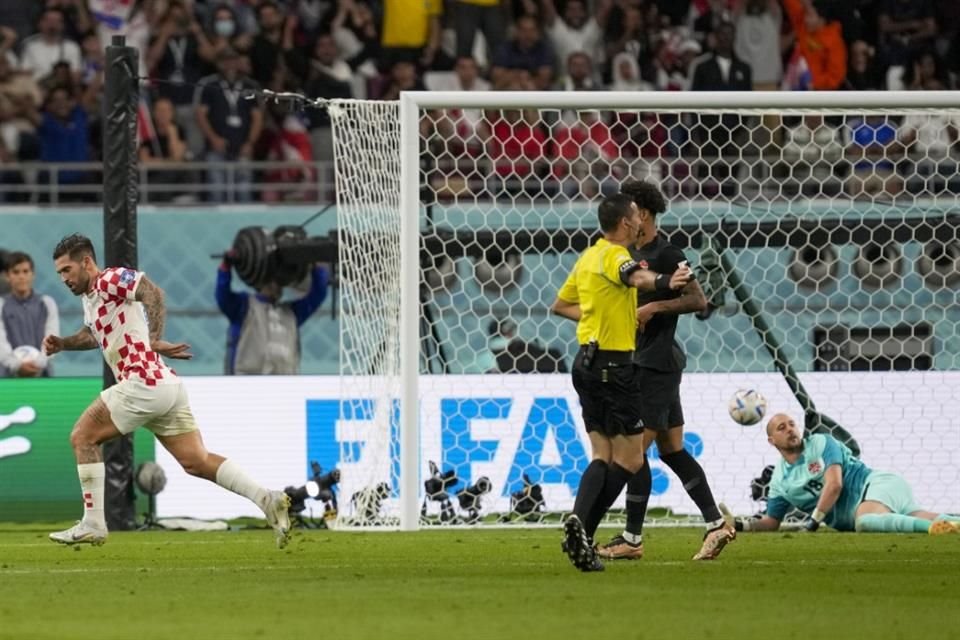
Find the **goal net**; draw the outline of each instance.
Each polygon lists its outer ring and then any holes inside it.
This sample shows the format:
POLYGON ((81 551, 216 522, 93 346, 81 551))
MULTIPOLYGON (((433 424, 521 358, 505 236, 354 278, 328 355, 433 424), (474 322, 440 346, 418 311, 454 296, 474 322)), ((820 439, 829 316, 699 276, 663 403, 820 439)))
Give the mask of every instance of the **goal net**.
MULTIPOLYGON (((960 113, 950 93, 651 94, 507 93, 406 93, 398 103, 345 101, 332 104, 341 248, 343 398, 337 432, 341 486, 340 524, 356 526, 556 523, 569 508, 591 453, 568 372, 577 346, 574 323, 550 315, 549 308, 579 253, 598 237, 596 204, 630 178, 657 184, 668 199, 668 210, 658 218, 662 234, 684 251, 710 301, 707 313, 682 316, 676 334, 689 359, 681 387, 687 448, 705 469, 715 496, 741 515, 763 510, 763 469, 778 459, 761 425, 741 428, 727 416, 727 402, 738 388, 755 388, 768 398, 769 412, 789 412, 810 431, 830 432, 859 452, 869 467, 905 475, 923 508, 955 511, 960 449, 955 416, 960 408, 960 221, 957 143, 960 113)), ((652 447, 649 455, 653 477, 650 522, 696 523, 697 509, 652 447)))

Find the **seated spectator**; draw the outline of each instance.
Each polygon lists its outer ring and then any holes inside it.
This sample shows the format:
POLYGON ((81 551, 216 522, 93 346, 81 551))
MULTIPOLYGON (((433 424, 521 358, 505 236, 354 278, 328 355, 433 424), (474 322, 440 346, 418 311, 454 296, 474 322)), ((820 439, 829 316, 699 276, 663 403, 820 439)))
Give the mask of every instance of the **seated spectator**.
POLYGON ((500 0, 458 0, 454 6, 454 23, 456 42, 456 54, 458 58, 473 57, 475 46, 475 38, 478 31, 482 32, 486 48, 484 52, 487 60, 501 47, 505 39, 506 28, 503 11, 500 0))
POLYGON ((82 56, 78 44, 64 36, 65 27, 63 10, 55 8, 46 8, 38 21, 38 34, 24 40, 20 63, 23 70, 31 73, 35 81, 49 75, 57 61, 66 61, 73 73, 79 74, 82 69, 82 56))
MULTIPOLYGON (((543 183, 540 177, 547 167, 546 151, 547 147, 547 138, 539 121, 539 113, 535 110, 519 110, 507 109, 500 112, 488 113, 487 117, 492 123, 492 134, 488 146, 488 153, 494 167, 494 173, 490 187, 494 194, 499 194, 505 189, 509 194, 524 191, 535 195, 543 191, 543 183)), ((512 90, 520 90, 523 86, 522 81, 507 86, 512 90)))
POLYGON ((558 62, 568 61, 572 54, 580 52, 584 53, 592 60, 602 62, 604 53, 601 43, 612 4, 612 0, 598 0, 595 15, 590 16, 587 3, 583 0, 565 0, 562 17, 558 17, 554 0, 541 0, 542 20, 558 62))
POLYGON ((408 62, 419 66, 423 69, 432 69, 440 51, 441 25, 440 21, 443 11, 442 3, 438 0, 385 0, 384 6, 383 26, 381 36, 381 45, 380 68, 385 71, 391 69, 398 62, 408 62))
POLYGON ((640 68, 635 56, 626 52, 621 52, 615 56, 611 64, 612 76, 613 81, 609 88, 613 91, 649 91, 654 88, 642 79, 640 73, 640 68))
POLYGON ((284 105, 272 103, 267 107, 268 121, 259 144, 265 151, 262 155, 266 161, 275 162, 295 163, 294 166, 266 169, 263 182, 277 187, 264 188, 261 199, 265 202, 290 201, 316 201, 316 172, 313 167, 314 155, 310 135, 301 115, 288 113, 284 105))
MULTIPOLYGON (((910 180, 908 186, 911 192, 923 192, 933 194, 943 189, 946 185, 945 177, 955 175, 958 165, 952 153, 960 136, 960 117, 942 112, 907 113, 899 129, 899 140, 904 147, 909 159, 905 164, 904 175, 920 177, 921 181, 910 180)), ((945 86, 934 76, 930 76, 923 83, 922 90, 943 90, 945 86)))
MULTIPOLYGON (((312 98, 323 98, 332 99, 353 97, 353 74, 349 64, 340 57, 336 42, 330 33, 322 33, 317 36, 311 57, 307 59, 298 54, 292 53, 288 56, 291 72, 305 81, 304 88, 306 94, 312 98)), ((313 153, 316 158, 323 160, 333 160, 333 147, 331 125, 327 109, 311 109, 308 114, 313 153)))
POLYGON ((812 0, 783 0, 784 7, 795 33, 794 50, 784 77, 784 90, 835 90, 841 87, 845 79, 847 67, 847 49, 843 38, 841 22, 834 20, 828 20, 822 12, 825 8, 812 0))
POLYGON ((538 90, 546 90, 551 86, 554 73, 555 58, 551 47, 542 36, 536 19, 530 16, 522 16, 515 24, 514 38, 505 43, 494 55, 491 79, 495 88, 510 82, 510 71, 517 70, 526 71, 531 77, 534 87, 538 90))
POLYGON ((879 55, 884 66, 903 65, 907 64, 913 51, 932 47, 937 28, 932 0, 880 0, 879 5, 878 27, 879 33, 879 55))
POLYGON ((560 123, 554 130, 555 158, 553 162, 553 175, 560 182, 562 192, 569 198, 591 199, 616 193, 625 174, 618 162, 621 156, 620 146, 614 138, 611 127, 605 122, 598 111, 580 111, 572 123, 560 123))
POLYGON ((899 141, 896 124, 885 115, 869 115, 864 119, 857 118, 847 124, 846 135, 848 139, 847 154, 853 165, 853 172, 847 181, 846 189, 849 196, 859 199, 870 199, 879 196, 894 197, 902 191, 903 181, 896 172, 896 162, 902 154, 903 148, 899 141))
POLYGON ((223 167, 210 168, 208 179, 213 188, 209 198, 215 202, 233 201, 248 202, 252 197, 251 188, 252 172, 246 162, 252 159, 254 146, 261 132, 263 121, 262 111, 255 100, 244 99, 243 93, 259 86, 240 72, 240 55, 227 48, 219 54, 220 73, 202 79, 197 87, 194 100, 197 121, 206 141, 205 157, 208 161, 221 163, 226 162, 235 163, 231 171, 223 167), (232 185, 233 191, 229 193, 224 190, 229 181, 232 185))
MULTIPOLYGON (((472 157, 482 151, 483 142, 489 134, 489 127, 484 118, 482 110, 476 109, 452 109, 434 115, 436 130, 446 150, 456 156, 461 156, 465 148, 472 157)), ((453 73, 435 72, 425 76, 424 81, 427 89, 434 91, 490 91, 490 84, 480 76, 477 64, 471 57, 462 57, 457 60, 453 73)))
POLYGON ((102 86, 105 66, 105 50, 101 45, 100 40, 96 33, 90 32, 83 37, 81 41, 82 61, 82 68, 79 79, 81 84, 85 86, 96 83, 102 86))
MULTIPOLYGON (((88 116, 86 110, 77 102, 68 89, 61 87, 55 87, 48 94, 38 131, 40 146, 40 158, 42 162, 59 163, 87 162, 91 160, 89 141, 88 116)), ((90 182, 91 178, 89 172, 72 170, 60 170, 53 178, 57 184, 82 184, 90 182)))
POLYGON ((383 89, 379 97, 380 100, 398 100, 402 91, 421 91, 425 89, 416 67, 412 62, 401 61, 394 64, 390 71, 383 89))
POLYGON ((933 84, 944 89, 948 83, 948 73, 933 50, 918 50, 913 53, 904 71, 903 78, 904 88, 908 90, 929 90, 933 84))
POLYGON ((342 0, 338 2, 334 0, 297 0, 288 4, 292 7, 292 11, 305 42, 312 42, 319 33, 330 31, 331 23, 342 0))
POLYGON ((161 187, 158 192, 149 194, 149 200, 157 202, 168 202, 174 199, 178 193, 169 189, 179 183, 191 182, 190 174, 182 168, 175 169, 163 168, 166 164, 186 162, 189 158, 189 154, 182 130, 176 121, 176 115, 173 103, 168 98, 159 98, 154 102, 152 114, 152 127, 149 127, 150 137, 141 141, 139 152, 139 159, 142 165, 148 168, 148 183, 161 187))
POLYGON ((594 76, 594 67, 589 55, 581 51, 572 53, 568 56, 566 67, 566 73, 560 78, 557 89, 561 91, 588 91, 600 89, 599 84, 594 76))
POLYGON ((883 90, 883 79, 875 59, 875 49, 863 40, 857 40, 850 46, 849 67, 845 84, 846 88, 852 90, 883 90))
POLYGON ((282 69, 284 32, 287 32, 289 48, 293 48, 292 31, 296 24, 294 16, 286 19, 277 3, 272 0, 266 0, 256 5, 256 12, 259 31, 253 39, 249 54, 252 79, 264 87, 277 91, 283 89, 283 73, 277 73, 282 69))

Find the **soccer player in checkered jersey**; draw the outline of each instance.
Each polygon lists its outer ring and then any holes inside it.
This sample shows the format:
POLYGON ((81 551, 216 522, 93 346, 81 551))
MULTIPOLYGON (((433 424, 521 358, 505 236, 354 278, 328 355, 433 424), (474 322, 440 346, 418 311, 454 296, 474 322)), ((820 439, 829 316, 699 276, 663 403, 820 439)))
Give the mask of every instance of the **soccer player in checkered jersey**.
POLYGON ((85 326, 71 337, 46 336, 43 342, 44 351, 50 355, 63 351, 100 348, 118 383, 102 392, 76 421, 70 439, 76 457, 85 510, 83 519, 67 530, 50 534, 51 540, 68 545, 81 543, 102 544, 108 536, 103 507, 105 470, 99 447, 102 443, 142 426, 147 427, 189 474, 206 479, 249 499, 262 509, 275 532, 278 546, 284 547, 289 537, 289 499, 283 491, 271 491, 258 485, 233 462, 206 450, 188 403, 187 395, 179 377, 164 363, 163 356, 175 359, 188 359, 192 357, 187 344, 162 340, 165 317, 164 292, 140 271, 122 267, 101 269, 97 266, 93 245, 87 237, 75 233, 60 241, 53 253, 56 271, 73 294, 81 297, 85 326))

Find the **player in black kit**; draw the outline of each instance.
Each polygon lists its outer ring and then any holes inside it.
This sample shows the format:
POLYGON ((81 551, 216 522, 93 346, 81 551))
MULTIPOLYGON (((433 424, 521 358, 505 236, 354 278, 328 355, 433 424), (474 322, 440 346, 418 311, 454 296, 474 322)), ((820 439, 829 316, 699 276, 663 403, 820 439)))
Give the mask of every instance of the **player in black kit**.
MULTIPOLYGON (((735 529, 725 522, 713 497, 702 467, 683 447, 683 415, 679 393, 682 371, 686 364, 686 356, 674 338, 679 314, 695 312, 706 308, 706 298, 696 280, 692 280, 681 290, 638 291, 637 321, 638 329, 634 359, 636 380, 642 405, 640 413, 643 423, 644 449, 656 440, 660 458, 677 475, 689 495, 701 511, 707 530, 701 550, 694 556, 695 560, 714 559, 735 536, 735 529)), ((641 213, 641 226, 636 246, 629 250, 638 266, 666 277, 687 263, 683 252, 657 231, 656 217, 666 209, 666 203, 658 188, 649 183, 630 180, 621 187, 621 192, 633 199, 641 213)), ((652 483, 649 465, 645 465, 627 483, 627 523, 625 531, 597 551, 605 559, 639 558, 643 555, 642 528, 652 483)))

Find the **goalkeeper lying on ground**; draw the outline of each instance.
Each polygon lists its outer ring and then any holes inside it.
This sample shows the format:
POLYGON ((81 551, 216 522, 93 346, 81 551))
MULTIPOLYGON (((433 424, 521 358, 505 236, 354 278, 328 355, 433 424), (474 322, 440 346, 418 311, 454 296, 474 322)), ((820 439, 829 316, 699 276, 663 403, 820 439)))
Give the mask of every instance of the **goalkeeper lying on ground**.
POLYGON ((909 484, 898 474, 872 470, 854 456, 848 447, 829 435, 814 434, 804 438, 802 428, 788 415, 776 414, 767 423, 768 441, 782 454, 771 477, 766 514, 758 518, 738 518, 735 522, 737 531, 776 531, 788 512, 795 508, 810 514, 801 527, 808 531, 816 531, 823 522, 839 531, 925 533, 935 534, 960 533, 960 517, 925 511, 916 504, 909 484))

